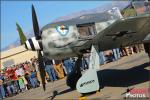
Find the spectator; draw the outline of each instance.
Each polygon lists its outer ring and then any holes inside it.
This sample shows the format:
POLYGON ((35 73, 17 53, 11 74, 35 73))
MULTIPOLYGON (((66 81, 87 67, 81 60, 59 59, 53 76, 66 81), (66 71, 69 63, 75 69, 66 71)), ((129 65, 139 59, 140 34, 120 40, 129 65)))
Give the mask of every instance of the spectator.
POLYGON ((73 69, 73 64, 70 59, 71 58, 68 58, 63 60, 63 64, 66 69, 68 75, 73 69))
POLYGON ((119 48, 115 48, 117 49, 113 49, 114 60, 118 60, 120 57, 120 52, 119 48))
POLYGON ((23 80, 21 76, 20 75, 18 76, 19 86, 21 91, 19 92, 23 92, 25 89, 25 85, 23 80))
POLYGON ((12 73, 10 77, 13 82, 14 88, 16 93, 18 93, 20 88, 19 85, 19 81, 18 83, 16 72, 15 74, 16 69, 15 65, 13 69, 12 67, 12 72, 10 73, 12 73))
POLYGON ((104 53, 101 51, 100 50, 99 57, 100 65, 106 64, 105 63, 106 59, 105 58, 104 53))
POLYGON ((62 79, 63 77, 64 79, 64 71, 62 66, 62 62, 59 60, 55 60, 54 68, 57 74, 58 78, 62 79))
POLYGON ((5 91, 3 86, 4 78, 2 74, 0 74, 0 99, 4 99, 5 97, 5 91))
POLYGON ((15 71, 18 78, 18 81, 20 89, 21 92, 25 90, 26 88, 27 82, 25 78, 24 79, 25 71, 23 70, 23 66, 20 64, 21 65, 17 65, 16 68, 17 68, 16 71, 15 71))
POLYGON ((41 85, 42 81, 42 80, 40 76, 39 67, 37 59, 36 58, 34 63, 37 76, 37 79, 40 84, 41 87, 42 83, 41 85))
POLYGON ((125 48, 127 55, 128 56, 134 54, 132 46, 127 46, 129 47, 125 47, 125 48))
POLYGON ((28 72, 32 71, 31 70, 30 67, 28 63, 29 63, 31 62, 27 62, 23 64, 23 66, 25 73, 28 72))
POLYGON ((32 58, 29 64, 28 62, 28 65, 30 69, 30 71, 35 70, 34 60, 32 58))
POLYGON ((81 70, 84 70, 88 69, 88 65, 89 66, 87 62, 84 57, 82 59, 82 63, 81 70))
POLYGON ((54 71, 52 60, 50 60, 46 58, 45 59, 45 70, 48 74, 51 81, 53 81, 57 80, 55 70, 54 71))
POLYGON ((130 55, 134 54, 133 47, 134 46, 129 46, 129 49, 128 47, 130 55))
POLYGON ((25 80, 26 78, 28 85, 27 83, 27 88, 28 90, 32 88, 32 85, 30 79, 31 79, 29 73, 27 71, 25 74, 25 80))
POLYGON ((114 58, 112 50, 106 50, 108 51, 104 51, 104 53, 107 63, 111 62, 115 59, 114 58))
POLYGON ((138 44, 139 52, 144 51, 144 45, 142 44, 138 44))
POLYGON ((33 71, 35 70, 31 71, 30 80, 31 83, 33 88, 34 88, 38 87, 38 83, 35 71, 33 71))
POLYGON ((16 67, 16 71, 15 71, 17 76, 23 76, 24 75, 24 71, 22 67, 20 65, 20 68, 18 64, 16 67))
POLYGON ((6 87, 7 91, 6 95, 9 96, 14 95, 12 94, 16 91, 14 91, 14 87, 12 82, 8 76, 5 80, 6 82, 6 87))
POLYGON ((122 58, 123 56, 127 56, 127 53, 125 48, 121 48, 121 54, 122 58))
POLYGON ((90 52, 91 51, 87 50, 87 53, 83 54, 83 59, 85 60, 86 68, 87 70, 89 68, 90 56, 90 52))

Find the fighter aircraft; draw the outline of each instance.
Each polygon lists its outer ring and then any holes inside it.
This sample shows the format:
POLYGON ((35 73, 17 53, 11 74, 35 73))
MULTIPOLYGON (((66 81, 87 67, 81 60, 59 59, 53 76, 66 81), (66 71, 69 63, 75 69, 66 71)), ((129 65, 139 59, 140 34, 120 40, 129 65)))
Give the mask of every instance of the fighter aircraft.
MULTIPOLYGON (((97 76, 97 70, 99 67, 99 59, 98 52, 115 48, 118 48, 127 46, 140 43, 144 43, 146 47, 145 48, 150 57, 150 14, 141 15, 141 16, 130 17, 124 18, 117 7, 113 7, 113 8, 107 11, 101 13, 91 14, 82 15, 82 16, 65 21, 63 21, 52 23, 45 25, 40 31, 39 26, 36 14, 33 5, 32 6, 32 14, 33 26, 35 37, 32 38, 25 41, 25 48, 28 50, 38 51, 38 55, 39 65, 42 78, 43 76, 45 75, 43 57, 46 57, 50 59, 61 59, 73 57, 78 57, 78 59, 75 64, 74 70, 67 76, 67 85, 71 87, 71 88, 75 88, 81 93, 88 93, 90 92, 99 90, 99 82, 97 76), (83 54, 87 52, 89 50, 91 50, 91 54, 89 68, 86 72, 82 75, 80 70, 83 54), (43 55, 42 56, 41 51, 43 51, 43 55)), ((43 86, 45 89, 45 83, 44 78, 41 79, 43 79, 42 84, 43 82, 43 86)))

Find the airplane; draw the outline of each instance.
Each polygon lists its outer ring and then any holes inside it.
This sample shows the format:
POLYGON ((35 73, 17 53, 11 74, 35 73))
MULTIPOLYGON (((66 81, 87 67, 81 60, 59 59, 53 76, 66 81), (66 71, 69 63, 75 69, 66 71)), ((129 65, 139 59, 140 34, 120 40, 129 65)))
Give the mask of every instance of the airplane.
POLYGON ((114 7, 108 11, 107 11, 100 13, 82 15, 82 16, 65 21, 56 22, 45 25, 40 31, 39 26, 37 19, 36 13, 33 4, 32 7, 32 15, 33 27, 35 36, 28 40, 24 41, 25 48, 28 50, 37 51, 38 55, 39 67, 42 79, 42 84, 45 91, 45 78, 43 78, 45 74, 44 69, 44 64, 43 57, 47 57, 49 59, 61 60, 65 58, 76 57, 78 57, 73 70, 67 77, 66 83, 70 88, 74 89, 76 88, 79 93, 88 93, 99 90, 99 87, 100 89, 97 73, 98 68, 99 70, 99 59, 98 52, 115 48, 119 48, 132 45, 135 44, 144 43, 145 49, 149 56, 150 58, 150 14, 141 15, 141 16, 128 17, 124 18, 117 7, 114 7), (89 52, 87 51, 91 50, 91 54, 90 58, 89 69, 82 75, 80 69, 82 61, 83 54, 89 52))

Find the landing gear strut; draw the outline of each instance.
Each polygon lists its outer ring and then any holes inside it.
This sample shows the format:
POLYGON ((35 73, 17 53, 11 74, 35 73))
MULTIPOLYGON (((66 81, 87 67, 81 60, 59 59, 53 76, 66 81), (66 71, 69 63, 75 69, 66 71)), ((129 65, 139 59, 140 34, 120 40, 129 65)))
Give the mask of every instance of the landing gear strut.
POLYGON ((76 86, 77 82, 82 75, 81 72, 80 68, 82 65, 82 57, 80 57, 82 56, 78 57, 77 62, 76 60, 75 65, 73 71, 68 74, 66 81, 67 86, 68 86, 72 89, 76 89, 76 86))
POLYGON ((96 45, 92 45, 91 52, 91 54, 89 64, 89 69, 82 75, 80 70, 80 66, 82 66, 82 56, 78 57, 78 59, 75 64, 74 70, 68 75, 67 80, 67 85, 72 89, 77 89, 78 92, 82 94, 89 93, 99 90, 100 85, 99 84, 97 73, 97 71, 99 68, 99 57, 98 53, 96 49, 96 45))

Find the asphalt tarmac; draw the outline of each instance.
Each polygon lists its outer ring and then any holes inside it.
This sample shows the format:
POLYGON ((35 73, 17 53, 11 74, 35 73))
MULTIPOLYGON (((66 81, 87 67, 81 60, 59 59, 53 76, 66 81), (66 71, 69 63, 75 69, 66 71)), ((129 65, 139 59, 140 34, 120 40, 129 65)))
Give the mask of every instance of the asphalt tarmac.
MULTIPOLYGON (((54 82, 50 82, 46 84, 46 91, 44 92, 42 88, 42 87, 37 88, 25 91, 24 93, 19 93, 18 95, 11 97, 5 99, 10 100, 18 100, 22 99, 26 100, 35 99, 40 99, 48 100, 52 99, 56 100, 61 99, 67 100, 78 99, 82 99, 82 100, 86 99, 90 100, 88 99, 121 99, 125 98, 126 92, 126 91, 129 87, 130 90, 131 88, 138 89, 148 89, 150 86, 150 66, 149 59, 146 53, 145 52, 141 52, 141 53, 131 55, 131 56, 122 57, 122 58, 114 62, 113 62, 100 66, 100 70, 98 71, 98 75, 101 88, 100 92, 95 93, 86 95, 84 98, 80 98, 80 96, 82 95, 75 90, 68 89, 70 88, 65 85, 66 80, 65 78, 54 82), (58 91, 57 95, 55 96, 54 97, 53 92, 54 90, 58 91)), ((149 98, 149 93, 146 93, 146 97, 149 98)))

